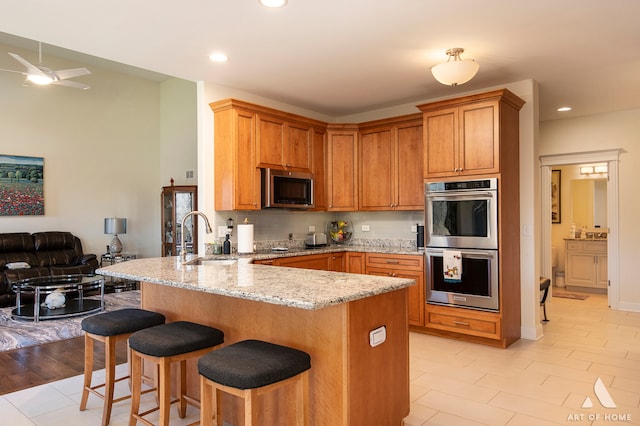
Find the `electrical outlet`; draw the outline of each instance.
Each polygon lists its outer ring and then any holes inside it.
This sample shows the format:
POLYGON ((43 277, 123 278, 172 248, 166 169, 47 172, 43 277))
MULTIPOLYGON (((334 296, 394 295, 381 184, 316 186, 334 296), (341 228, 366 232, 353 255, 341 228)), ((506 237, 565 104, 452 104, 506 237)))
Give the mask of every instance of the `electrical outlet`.
POLYGON ((365 232, 371 231, 370 230, 370 226, 368 225, 362 225, 361 230, 365 232))
POLYGON ((314 225, 310 225, 308 228, 309 233, 310 232, 314 232, 316 231, 316 227, 314 225))
POLYGON ((417 225, 412 225, 411 228, 411 232, 417 232, 417 225))
POLYGON ((227 233, 227 226, 218 226, 218 237, 221 238, 225 238, 225 237, 227 233))

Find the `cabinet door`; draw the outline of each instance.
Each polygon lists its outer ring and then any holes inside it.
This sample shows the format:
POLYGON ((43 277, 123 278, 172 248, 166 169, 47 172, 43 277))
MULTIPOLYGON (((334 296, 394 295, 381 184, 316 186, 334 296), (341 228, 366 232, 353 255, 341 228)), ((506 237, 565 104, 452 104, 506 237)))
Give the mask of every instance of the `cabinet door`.
POLYGON ((223 188, 221 196, 228 199, 228 193, 234 194, 234 202, 232 206, 218 208, 224 210, 253 210, 260 209, 261 179, 259 169, 255 167, 255 114, 247 112, 237 111, 237 118, 236 133, 237 131, 236 148, 234 159, 236 170, 235 178, 233 182, 226 181, 216 182, 216 193, 219 185, 223 188))
POLYGON ((408 288, 408 307, 409 315, 408 320, 411 325, 424 326, 425 299, 424 276, 424 256, 418 255, 389 255, 373 253, 366 253, 366 274, 414 279, 416 284, 408 288))
POLYGON ((312 154, 313 132, 310 127, 289 122, 286 126, 286 136, 283 147, 284 155, 284 167, 290 170, 303 171, 311 171, 312 167, 312 154))
POLYGON ((478 103, 460 107, 459 116, 460 124, 458 169, 460 174, 467 175, 486 173, 499 173, 499 117, 498 113, 499 105, 498 101, 478 103))
POLYGON ((346 272, 358 274, 365 274, 365 253, 359 252, 346 252, 346 272))
POLYGON ((182 220, 187 213, 197 209, 197 186, 170 186, 163 187, 161 196, 162 256, 176 256, 181 254, 183 249, 186 249, 187 253, 197 253, 197 222, 193 216, 188 217, 182 230, 182 220), (182 243, 183 233, 184 233, 185 248, 182 247, 182 243))
POLYGON ((328 131, 327 150, 327 194, 328 211, 353 211, 357 210, 357 195, 358 191, 357 170, 357 133, 354 129, 353 131, 328 131))
POLYGON ((455 174, 458 167, 457 163, 458 151, 457 139, 458 129, 458 108, 451 108, 425 113, 423 123, 425 136, 424 155, 424 178, 446 177, 455 174))
POLYGON ((424 281, 423 272, 398 269, 389 269, 374 267, 367 267, 367 274, 372 275, 387 276, 392 277, 412 279, 416 280, 416 284, 408 288, 408 318, 409 324, 413 325, 424 326, 424 320, 425 301, 424 292, 424 281))
POLYGON ((343 253, 331 253, 328 255, 329 259, 329 270, 336 272, 347 272, 346 259, 346 253, 342 252, 343 253))
POLYGON ((256 166, 262 168, 272 168, 283 169, 285 164, 283 148, 285 139, 285 121, 281 119, 267 115, 258 114, 257 119, 256 144, 256 158, 257 162, 256 166))
POLYGON ((596 287, 601 288, 608 289, 608 255, 597 255, 596 258, 596 287))
POLYGON ((313 140, 312 149, 312 172, 314 176, 314 196, 315 206, 314 210, 326 210, 327 203, 326 190, 325 167, 325 137, 326 133, 315 129, 314 128, 312 136, 313 140))
POLYGON ((360 134, 359 149, 359 157, 360 161, 359 168, 359 210, 391 210, 395 206, 394 179, 396 175, 395 161, 396 163, 394 136, 390 128, 366 131, 360 134))
POLYGON ((395 191, 396 195, 395 206, 395 210, 424 210, 423 177, 423 162, 422 158, 423 148, 423 129, 422 122, 414 124, 401 126, 397 127, 396 174, 396 187, 395 191))
POLYGON ((567 252, 566 279, 566 284, 570 285, 588 287, 596 287, 596 256, 587 253, 577 252, 567 252))

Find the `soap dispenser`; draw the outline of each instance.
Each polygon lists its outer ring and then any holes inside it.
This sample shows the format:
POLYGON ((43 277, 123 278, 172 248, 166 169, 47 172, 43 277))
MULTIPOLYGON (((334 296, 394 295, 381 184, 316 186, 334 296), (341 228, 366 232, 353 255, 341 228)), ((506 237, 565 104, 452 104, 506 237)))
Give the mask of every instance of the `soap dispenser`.
POLYGON ((231 252, 231 243, 229 239, 230 235, 228 234, 226 234, 225 240, 223 244, 223 254, 230 254, 231 252))

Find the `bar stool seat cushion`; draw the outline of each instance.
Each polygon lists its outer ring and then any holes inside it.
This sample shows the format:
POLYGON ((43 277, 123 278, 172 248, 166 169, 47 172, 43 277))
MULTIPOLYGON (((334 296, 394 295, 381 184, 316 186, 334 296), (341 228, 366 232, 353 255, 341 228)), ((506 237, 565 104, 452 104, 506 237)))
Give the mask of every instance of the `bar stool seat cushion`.
POLYGON ((309 355, 303 351, 267 342, 256 340, 245 340, 213 351, 201 357, 198 361, 198 370, 201 375, 216 383, 238 389, 253 389, 275 383, 294 376, 311 368, 309 355))
POLYGON ((146 355, 158 357, 168 357, 187 353, 219 345, 224 342, 224 333, 218 329, 186 321, 178 321, 139 330, 129 337, 129 346, 134 350, 146 355))
POLYGON ((164 324, 165 320, 165 316, 159 313, 141 309, 133 308, 127 308, 99 314, 85 318, 81 322, 81 328, 86 332, 97 335, 104 336, 114 336, 124 334, 132 333, 148 327, 164 324))

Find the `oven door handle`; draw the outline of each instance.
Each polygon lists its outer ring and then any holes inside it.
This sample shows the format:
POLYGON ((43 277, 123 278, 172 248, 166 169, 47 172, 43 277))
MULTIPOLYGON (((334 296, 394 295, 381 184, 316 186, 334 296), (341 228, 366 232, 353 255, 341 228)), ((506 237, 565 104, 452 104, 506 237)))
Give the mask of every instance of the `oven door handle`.
POLYGON ((494 197, 495 193, 490 191, 485 192, 457 192, 435 193, 429 193, 429 192, 425 194, 426 198, 432 199, 433 198, 437 198, 449 200, 449 199, 453 200, 463 198, 469 198, 480 199, 485 198, 490 199, 494 197))
POLYGON ((427 248, 425 252, 425 256, 434 255, 439 256, 443 256, 443 252, 446 250, 459 250, 463 258, 474 259, 487 259, 492 260, 497 259, 497 251, 484 251, 475 249, 471 252, 454 248, 448 249, 439 249, 427 248))

